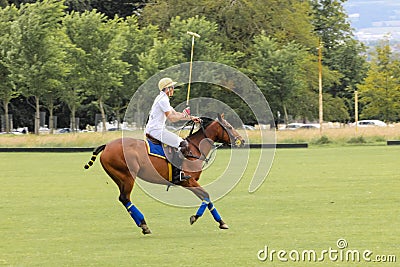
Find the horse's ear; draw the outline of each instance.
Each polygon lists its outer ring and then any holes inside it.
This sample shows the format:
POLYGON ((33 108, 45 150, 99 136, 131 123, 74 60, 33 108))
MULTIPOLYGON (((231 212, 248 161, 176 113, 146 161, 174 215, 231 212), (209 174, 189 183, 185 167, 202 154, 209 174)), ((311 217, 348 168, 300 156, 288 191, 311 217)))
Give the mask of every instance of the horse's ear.
POLYGON ((218 112, 218 119, 219 121, 223 121, 224 117, 224 113, 220 114, 218 112))

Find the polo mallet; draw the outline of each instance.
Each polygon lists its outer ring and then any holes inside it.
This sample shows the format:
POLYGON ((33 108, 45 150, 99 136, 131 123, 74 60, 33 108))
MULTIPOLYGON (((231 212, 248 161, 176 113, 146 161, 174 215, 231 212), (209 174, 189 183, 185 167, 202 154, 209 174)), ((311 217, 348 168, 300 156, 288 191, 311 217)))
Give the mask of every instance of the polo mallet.
POLYGON ((196 33, 188 31, 187 30, 187 34, 191 35, 192 37, 191 55, 190 61, 189 78, 188 86, 187 97, 186 105, 190 112, 189 102, 190 94, 191 79, 192 73, 192 63, 193 59, 194 45, 194 41, 195 37, 200 38, 200 35, 196 33))

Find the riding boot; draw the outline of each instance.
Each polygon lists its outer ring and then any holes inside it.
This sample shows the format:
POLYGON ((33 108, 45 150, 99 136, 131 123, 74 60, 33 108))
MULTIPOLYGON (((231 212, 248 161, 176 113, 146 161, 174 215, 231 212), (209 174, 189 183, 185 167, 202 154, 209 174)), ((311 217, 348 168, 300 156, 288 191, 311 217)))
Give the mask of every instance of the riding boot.
POLYGON ((176 184, 188 179, 192 177, 190 175, 186 175, 184 171, 182 171, 186 168, 183 166, 188 165, 184 163, 188 160, 184 157, 189 154, 189 143, 185 140, 183 140, 179 145, 178 151, 182 152, 181 153, 177 152, 174 156, 174 163, 177 164, 174 168, 172 180, 172 183, 176 184))
POLYGON ((177 184, 190 178, 192 177, 190 175, 186 175, 185 172, 186 171, 188 170, 188 164, 189 160, 181 158, 180 160, 180 164, 178 166, 174 166, 173 171, 172 183, 177 184))

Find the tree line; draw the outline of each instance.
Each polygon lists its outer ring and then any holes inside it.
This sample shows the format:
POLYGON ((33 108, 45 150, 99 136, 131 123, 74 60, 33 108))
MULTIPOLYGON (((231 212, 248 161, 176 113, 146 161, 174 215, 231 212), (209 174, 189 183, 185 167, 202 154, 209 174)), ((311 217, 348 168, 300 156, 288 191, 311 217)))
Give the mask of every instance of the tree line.
MULTIPOLYGON (((318 119, 318 47, 322 46, 324 115, 324 120, 345 122, 354 119, 354 91, 358 89, 360 98, 360 117, 382 119, 386 121, 398 121, 400 115, 398 103, 400 93, 398 69, 400 65, 396 55, 392 54, 388 42, 378 46, 372 62, 368 62, 365 47, 355 39, 342 5, 345 0, 317 0, 301 1, 275 0, 259 1, 255 0, 241 1, 211 0, 123 1, 68 0, 18 1, 0 1, 0 98, 4 116, 12 113, 15 126, 28 126, 37 134, 39 130, 40 111, 47 111, 50 117, 49 128, 53 128, 52 117, 58 115, 60 124, 74 126, 76 116, 81 118, 80 127, 93 123, 95 114, 100 112, 104 128, 107 120, 114 119, 121 121, 130 99, 139 86, 152 76, 162 70, 190 60, 191 40, 185 32, 192 31, 202 35, 196 42, 194 60, 218 62, 239 69, 253 80, 265 96, 276 119, 289 122, 290 118, 304 120, 318 119)), ((233 94, 226 93, 222 87, 193 83, 191 97, 202 96, 213 97, 230 104, 245 123, 255 123, 254 117, 248 107, 233 94)), ((174 98, 172 104, 182 103, 187 95, 181 93, 174 98)), ((10 130, 8 120, 6 120, 6 131, 10 130)))

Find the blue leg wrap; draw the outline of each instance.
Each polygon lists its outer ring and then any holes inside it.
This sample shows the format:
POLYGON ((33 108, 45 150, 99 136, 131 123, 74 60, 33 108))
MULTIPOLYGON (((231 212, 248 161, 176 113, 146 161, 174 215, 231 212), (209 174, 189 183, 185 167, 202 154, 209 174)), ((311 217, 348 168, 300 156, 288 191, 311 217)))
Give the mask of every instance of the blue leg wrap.
POLYGON ((125 206, 127 210, 137 225, 138 226, 140 226, 141 223, 144 219, 144 215, 130 202, 128 202, 125 206))
POLYGON ((208 205, 208 208, 213 216, 215 220, 215 221, 219 222, 221 221, 221 217, 217 210, 212 203, 211 201, 208 205))
POLYGON ((210 201, 208 198, 205 198, 199 208, 196 214, 197 217, 201 217, 204 213, 205 210, 208 205, 209 205, 210 201))

